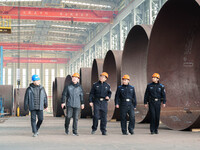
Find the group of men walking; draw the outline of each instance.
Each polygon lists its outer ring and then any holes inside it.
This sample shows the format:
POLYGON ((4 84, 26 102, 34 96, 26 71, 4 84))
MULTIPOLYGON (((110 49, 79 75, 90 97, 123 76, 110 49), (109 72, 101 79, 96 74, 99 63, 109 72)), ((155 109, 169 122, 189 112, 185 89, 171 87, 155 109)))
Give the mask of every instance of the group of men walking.
MULTIPOLYGON (((110 86, 106 81, 108 78, 108 73, 104 72, 100 74, 99 81, 93 84, 90 92, 89 99, 89 104, 93 109, 93 123, 92 127, 91 134, 95 134, 98 127, 98 123, 100 119, 100 128, 102 135, 107 135, 106 124, 107 126, 107 119, 108 103, 111 97, 112 92, 110 86)), ((135 111, 137 107, 137 103, 135 91, 135 87, 129 84, 130 80, 130 76, 125 74, 122 78, 122 84, 117 89, 115 96, 115 107, 120 109, 121 126, 121 130, 123 135, 128 135, 128 131, 132 136, 134 134, 135 122, 135 111), (127 132, 127 114, 129 117, 129 121, 128 130, 127 132)), ((80 109, 84 109, 83 89, 79 83, 80 76, 77 72, 72 75, 72 82, 64 88, 62 95, 61 103, 61 107, 67 109, 65 119, 65 133, 69 135, 69 129, 70 119, 73 118, 73 127, 72 131, 74 135, 78 136, 77 128, 80 109)), ((24 107, 26 111, 28 108, 31 112, 31 122, 33 135, 35 138, 38 134, 38 131, 43 120, 43 109, 47 109, 48 106, 46 93, 43 87, 39 83, 40 78, 36 74, 32 78, 33 82, 27 89, 25 96, 24 103, 24 107), (36 125, 36 115, 38 115, 38 121, 36 125)), ((144 106, 149 108, 151 118, 150 125, 150 134, 158 134, 159 121, 160 117, 160 112, 161 102, 165 108, 166 103, 166 98, 164 85, 159 83, 160 76, 157 72, 152 75, 152 83, 148 84, 146 90, 144 97, 144 106)))

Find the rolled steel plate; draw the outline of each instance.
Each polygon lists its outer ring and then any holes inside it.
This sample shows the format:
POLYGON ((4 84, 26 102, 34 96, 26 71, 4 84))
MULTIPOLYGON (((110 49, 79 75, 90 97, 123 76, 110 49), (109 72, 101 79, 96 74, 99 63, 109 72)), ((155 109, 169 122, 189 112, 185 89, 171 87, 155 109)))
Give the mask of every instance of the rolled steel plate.
POLYGON ((199 78, 200 70, 200 13, 200 0, 168 0, 165 4, 161 9, 156 19, 152 29, 149 46, 147 74, 149 78, 149 83, 151 80, 151 75, 155 72, 160 73, 161 77, 161 82, 165 85, 166 89, 167 101, 167 107, 161 110, 161 121, 169 127, 169 128, 177 130, 183 130, 200 127, 200 82, 199 78))
POLYGON ((109 76, 107 82, 110 86, 111 87, 112 95, 110 101, 108 103, 108 113, 107 118, 108 120, 115 119, 119 120, 120 118, 120 116, 119 109, 115 109, 115 106, 114 99, 117 88, 121 83, 121 67, 122 51, 118 50, 109 50, 106 55, 104 61, 103 67, 103 71, 107 72, 109 76))
POLYGON ((20 111, 20 116, 25 116, 29 114, 29 113, 28 109, 26 112, 24 109, 24 98, 26 90, 26 88, 15 88, 14 91, 14 114, 16 117, 17 113, 17 108, 19 105, 20 111))
POLYGON ((62 117, 60 116, 64 115, 63 109, 61 107, 61 103, 62 93, 64 89, 65 83, 66 78, 64 77, 56 77, 55 80, 55 85, 54 89, 55 87, 54 94, 54 100, 53 104, 54 104, 53 108, 54 112, 53 111, 54 117, 62 117))
POLYGON ((99 79, 99 77, 103 70, 103 65, 104 59, 94 59, 93 62, 92 68, 91 83, 92 84, 98 81, 99 79))
POLYGON ((91 87, 91 68, 80 68, 80 83, 83 89, 84 99, 85 107, 81 112, 81 118, 87 118, 92 116, 92 110, 89 104, 89 95, 91 87))
POLYGON ((56 113, 55 102, 55 81, 53 81, 52 88, 52 98, 53 112, 53 116, 56 117, 56 113))
POLYGON ((13 85, 0 85, 0 97, 1 95, 4 100, 4 113, 7 113, 11 115, 13 114, 13 85))
POLYGON ((67 75, 65 81, 65 86, 68 85, 72 82, 72 78, 71 75, 67 75))
POLYGON ((144 95, 147 84, 147 62, 148 46, 150 34, 152 26, 150 25, 135 25, 130 31, 125 42, 123 54, 122 59, 122 76, 126 74, 130 75, 130 84, 134 86, 135 88, 136 95, 137 101, 137 109, 135 112, 135 116, 136 122, 144 122, 146 123, 150 121, 149 116, 148 110, 144 106, 144 95))

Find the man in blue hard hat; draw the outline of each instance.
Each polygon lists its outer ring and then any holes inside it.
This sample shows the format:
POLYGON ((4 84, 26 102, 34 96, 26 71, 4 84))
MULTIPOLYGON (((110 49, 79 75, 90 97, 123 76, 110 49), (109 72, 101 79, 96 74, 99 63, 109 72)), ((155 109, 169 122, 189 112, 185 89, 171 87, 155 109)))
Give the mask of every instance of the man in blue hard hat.
POLYGON ((43 111, 44 109, 47 110, 48 104, 47 95, 43 86, 40 85, 40 79, 38 75, 33 75, 32 78, 33 84, 32 82, 28 88, 27 88, 24 99, 24 109, 27 110, 28 108, 31 113, 31 123, 33 135, 33 137, 37 137, 38 135, 38 131, 43 121, 43 111), (38 117, 38 121, 36 125, 36 116, 38 117))

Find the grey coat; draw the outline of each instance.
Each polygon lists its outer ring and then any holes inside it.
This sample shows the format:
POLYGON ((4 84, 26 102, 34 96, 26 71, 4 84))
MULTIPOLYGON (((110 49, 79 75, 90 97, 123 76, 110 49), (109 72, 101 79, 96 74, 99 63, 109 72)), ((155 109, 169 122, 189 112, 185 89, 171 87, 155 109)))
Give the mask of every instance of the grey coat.
MULTIPOLYGON (((27 88, 24 99, 24 110, 25 110, 29 109, 30 111, 35 110, 34 105, 34 93, 32 85, 30 84, 31 85, 27 88)), ((43 86, 40 85, 39 98, 40 96, 40 105, 39 110, 43 110, 43 109, 48 107, 48 104, 47 95, 43 86)))
POLYGON ((62 96, 61 103, 66 103, 66 106, 76 108, 80 108, 80 105, 83 104, 84 104, 83 95, 83 91, 81 86, 79 85, 81 84, 76 84, 76 85, 72 83, 66 86, 65 87, 63 91, 62 96))

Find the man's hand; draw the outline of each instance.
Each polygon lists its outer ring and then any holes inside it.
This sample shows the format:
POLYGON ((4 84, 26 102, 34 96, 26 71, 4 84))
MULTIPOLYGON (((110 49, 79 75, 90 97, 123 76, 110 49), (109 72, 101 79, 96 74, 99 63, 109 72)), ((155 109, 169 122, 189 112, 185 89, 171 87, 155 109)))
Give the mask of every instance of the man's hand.
POLYGON ((145 108, 148 108, 148 104, 144 104, 145 108))
POLYGON ((163 104, 163 107, 166 107, 166 104, 163 104))
POLYGON ((84 104, 82 104, 81 107, 81 109, 84 109, 84 104))
POLYGON ((64 108, 65 104, 66 103, 62 103, 61 106, 62 110, 64 108))
POLYGON ((107 96, 104 98, 107 100, 109 100, 109 97, 107 96))
POLYGON ((116 108, 119 108, 119 105, 116 105, 116 108))
POLYGON ((91 102, 88 104, 92 107, 93 107, 93 103, 91 102))
POLYGON ((43 109, 46 111, 48 111, 48 108, 43 109))

